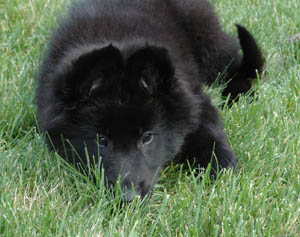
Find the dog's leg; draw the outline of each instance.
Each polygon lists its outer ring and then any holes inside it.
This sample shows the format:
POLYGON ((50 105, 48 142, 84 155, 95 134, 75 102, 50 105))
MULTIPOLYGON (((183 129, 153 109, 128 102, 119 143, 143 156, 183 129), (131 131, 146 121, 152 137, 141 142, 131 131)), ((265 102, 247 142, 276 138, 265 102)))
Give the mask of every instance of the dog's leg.
POLYGON ((237 24, 238 38, 233 37, 225 33, 222 29, 218 19, 211 5, 208 1, 201 1, 194 0, 190 1, 175 1, 177 15, 180 16, 180 21, 185 32, 188 40, 192 49, 193 55, 198 64, 201 81, 209 85, 218 79, 218 82, 227 84, 222 94, 225 97, 229 96, 229 104, 237 99, 239 95, 247 93, 251 88, 251 82, 256 78, 256 73, 261 73, 264 63, 264 59, 260 50, 254 38, 248 30, 242 26, 237 24), (241 48, 242 54, 239 53, 241 48))
POLYGON ((200 118, 200 123, 198 129, 193 133, 187 136, 183 148, 180 158, 182 162, 188 161, 192 164, 197 166, 206 168, 211 161, 211 173, 214 177, 218 170, 225 168, 235 168, 238 160, 231 148, 229 144, 220 119, 217 111, 212 105, 208 97, 204 96, 204 100, 201 111, 200 118))

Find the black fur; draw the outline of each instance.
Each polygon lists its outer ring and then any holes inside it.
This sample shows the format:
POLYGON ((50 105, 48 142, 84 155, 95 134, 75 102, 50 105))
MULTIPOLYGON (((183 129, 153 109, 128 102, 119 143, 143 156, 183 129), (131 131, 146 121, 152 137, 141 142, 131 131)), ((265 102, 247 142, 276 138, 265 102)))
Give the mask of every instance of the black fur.
POLYGON ((221 74, 220 81, 228 83, 222 95, 235 99, 238 94, 246 92, 251 88, 249 78, 256 78, 256 71, 261 72, 263 64, 262 56, 251 34, 243 26, 237 26, 239 39, 243 55, 238 54, 240 47, 236 40, 224 33, 210 4, 205 0, 87 0, 74 5, 69 14, 54 33, 41 68, 37 95, 40 126, 48 135, 48 143, 57 150, 60 155, 70 162, 86 165, 86 152, 97 161, 100 155, 108 184, 113 185, 120 176, 123 187, 127 192, 126 199, 131 200, 133 196, 132 184, 136 194, 144 196, 150 191, 158 176, 159 170, 174 158, 182 162, 189 160, 204 168, 212 161, 212 173, 219 169, 236 166, 237 159, 229 145, 216 109, 201 88, 201 83, 211 84, 221 74))

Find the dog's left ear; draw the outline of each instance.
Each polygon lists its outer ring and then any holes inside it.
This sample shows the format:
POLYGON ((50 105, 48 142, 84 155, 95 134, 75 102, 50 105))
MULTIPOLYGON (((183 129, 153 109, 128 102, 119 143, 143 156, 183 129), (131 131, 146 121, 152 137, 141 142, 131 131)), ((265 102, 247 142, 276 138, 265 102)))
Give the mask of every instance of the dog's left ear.
POLYGON ((174 68, 172 65, 170 57, 167 50, 161 47, 148 46, 135 52, 129 59, 128 63, 130 76, 132 77, 130 84, 132 88, 142 91, 147 95, 153 95, 159 93, 168 93, 171 88, 172 88, 174 80, 174 68))

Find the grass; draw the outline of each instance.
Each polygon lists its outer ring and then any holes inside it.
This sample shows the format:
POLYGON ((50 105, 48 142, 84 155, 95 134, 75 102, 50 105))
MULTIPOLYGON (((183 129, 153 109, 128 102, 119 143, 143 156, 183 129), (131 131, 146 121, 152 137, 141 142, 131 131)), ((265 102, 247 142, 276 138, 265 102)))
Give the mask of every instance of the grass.
MULTIPOLYGON (((213 1, 226 31, 235 34, 234 23, 240 23, 246 26, 255 36, 262 48, 267 62, 263 76, 256 85, 257 99, 250 104, 245 97, 230 109, 225 109, 221 111, 229 138, 235 152, 240 158, 240 167, 236 173, 228 172, 211 184, 205 174, 203 179, 190 175, 179 166, 168 167, 162 174, 151 200, 146 205, 137 200, 130 204, 120 208, 120 202, 111 198, 105 193, 100 178, 97 185, 68 166, 55 154, 48 151, 38 130, 34 102, 35 79, 39 63, 49 35, 70 0, 0 0, 0 188, 0 236, 300 236, 300 43, 293 45, 286 40, 300 31, 300 19, 298 14, 299 0, 265 0, 213 1)), ((219 100, 219 90, 210 88, 209 90, 217 104, 219 100)))

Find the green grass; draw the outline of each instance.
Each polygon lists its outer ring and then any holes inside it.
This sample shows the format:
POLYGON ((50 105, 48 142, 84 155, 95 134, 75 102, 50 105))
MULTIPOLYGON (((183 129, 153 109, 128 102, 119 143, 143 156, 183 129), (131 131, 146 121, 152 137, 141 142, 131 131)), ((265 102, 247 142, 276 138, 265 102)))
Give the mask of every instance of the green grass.
MULTIPOLYGON (((234 23, 242 23, 255 35, 263 50, 267 63, 264 74, 256 85, 257 99, 250 104, 245 97, 231 109, 224 109, 221 113, 224 119, 224 124, 234 150, 240 158, 240 167, 236 173, 228 172, 211 184, 208 179, 189 175, 178 166, 171 166, 162 173, 152 198, 146 205, 136 201, 121 208, 118 200, 112 199, 104 192, 100 178, 97 185, 64 164, 58 156, 48 151, 38 130, 34 102, 35 77, 49 34, 70 1, 56 0, 0 0, 0 176, 0 236, 172 236, 300 236, 300 230, 300 43, 293 45, 285 40, 300 31, 299 0, 264 0, 214 1, 216 9, 227 32, 235 33, 234 23)), ((219 100, 219 89, 208 89, 217 104, 219 100)))

